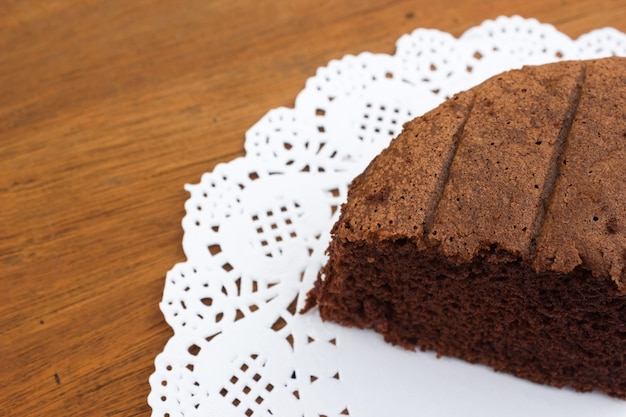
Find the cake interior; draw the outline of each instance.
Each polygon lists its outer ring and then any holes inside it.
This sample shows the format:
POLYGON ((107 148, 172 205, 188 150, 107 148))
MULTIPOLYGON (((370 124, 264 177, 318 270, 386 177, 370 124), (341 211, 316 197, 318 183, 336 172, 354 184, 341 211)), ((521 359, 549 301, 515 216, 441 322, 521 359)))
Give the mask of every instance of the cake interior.
POLYGON ((579 391, 601 390, 612 396, 623 398, 626 388, 626 296, 617 292, 615 284, 610 278, 597 277, 579 267, 567 274, 551 271, 538 273, 519 258, 493 247, 483 251, 470 262, 457 263, 441 255, 434 249, 419 250, 415 242, 408 238, 394 240, 346 242, 332 242, 333 261, 328 263, 322 273, 327 279, 318 281, 310 297, 315 297, 322 316, 345 325, 374 329, 384 335, 386 341, 411 349, 434 350, 440 355, 453 356, 470 362, 487 364, 496 370, 510 373, 540 383, 561 387, 567 385, 579 391))

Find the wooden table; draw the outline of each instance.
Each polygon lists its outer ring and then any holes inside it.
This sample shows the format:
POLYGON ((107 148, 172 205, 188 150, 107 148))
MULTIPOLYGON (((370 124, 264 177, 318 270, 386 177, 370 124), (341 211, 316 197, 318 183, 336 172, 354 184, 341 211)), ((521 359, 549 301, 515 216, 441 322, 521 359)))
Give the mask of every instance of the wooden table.
POLYGON ((571 37, 608 25, 626 32, 626 5, 623 0, 485 0, 343 1, 199 1, 145 0, 118 2, 97 0, 56 2, 9 0, 0 5, 0 416, 148 415, 148 377, 154 370, 153 361, 172 333, 158 309, 167 270, 185 258, 181 248, 183 205, 187 197, 183 184, 198 182, 202 173, 243 153, 244 132, 266 112, 278 106, 291 106, 307 78, 331 59, 365 51, 393 53, 396 38, 419 27, 437 28, 457 36, 484 20, 515 13, 552 24, 571 37))

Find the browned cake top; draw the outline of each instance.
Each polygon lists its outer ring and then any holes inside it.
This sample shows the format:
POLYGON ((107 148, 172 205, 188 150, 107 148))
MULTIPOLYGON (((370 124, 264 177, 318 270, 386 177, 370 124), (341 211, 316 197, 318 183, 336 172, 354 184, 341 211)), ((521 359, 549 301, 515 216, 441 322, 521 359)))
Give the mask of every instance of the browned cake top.
POLYGON ((610 275, 621 289, 626 286, 626 100, 626 58, 608 58, 594 61, 570 61, 506 72, 452 98, 427 114, 406 124, 403 131, 352 184, 341 218, 334 230, 336 237, 349 240, 414 239, 421 248, 435 247, 460 262, 469 260, 482 250, 503 250, 532 264, 539 270, 568 272, 579 266, 600 275, 610 275))

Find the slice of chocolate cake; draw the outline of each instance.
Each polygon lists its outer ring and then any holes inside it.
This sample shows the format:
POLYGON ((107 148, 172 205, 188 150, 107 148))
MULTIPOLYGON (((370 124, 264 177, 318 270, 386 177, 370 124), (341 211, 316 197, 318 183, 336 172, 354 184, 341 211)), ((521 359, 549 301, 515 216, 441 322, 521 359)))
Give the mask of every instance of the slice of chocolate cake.
POLYGON ((609 58, 592 61, 570 61, 506 72, 452 98, 430 112, 406 124, 402 133, 351 184, 347 201, 333 230, 328 260, 307 300, 308 308, 317 305, 322 318, 350 326, 376 329, 389 342, 409 348, 430 349, 541 383, 584 391, 598 390, 626 400, 626 58, 609 58))

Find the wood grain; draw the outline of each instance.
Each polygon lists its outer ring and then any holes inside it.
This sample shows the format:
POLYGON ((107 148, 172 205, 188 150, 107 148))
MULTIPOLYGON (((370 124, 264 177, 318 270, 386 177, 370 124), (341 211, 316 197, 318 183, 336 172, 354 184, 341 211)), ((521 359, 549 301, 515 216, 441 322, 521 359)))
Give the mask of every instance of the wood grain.
POLYGON ((306 79, 329 60, 364 51, 393 53, 396 38, 419 27, 437 28, 457 36, 486 19, 516 14, 550 23, 574 38, 593 29, 610 25, 626 32, 626 4, 620 0, 534 0, 356 1, 207 1, 139 0, 131 2, 93 0, 48 2, 11 0, 0 3, 0 340, 0 415, 148 415, 148 377, 153 371, 153 361, 172 333, 158 309, 167 270, 185 258, 181 248, 183 205, 187 197, 182 185, 199 181, 202 173, 243 153, 244 134, 266 111, 279 106, 292 106, 306 79))

